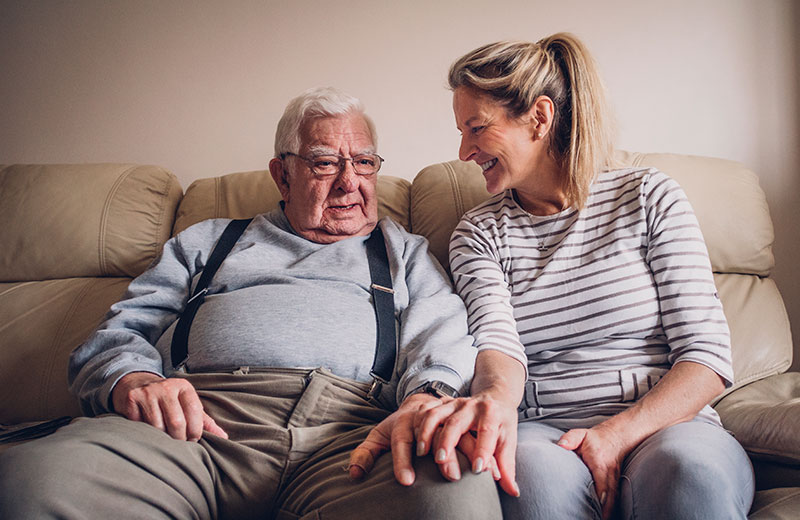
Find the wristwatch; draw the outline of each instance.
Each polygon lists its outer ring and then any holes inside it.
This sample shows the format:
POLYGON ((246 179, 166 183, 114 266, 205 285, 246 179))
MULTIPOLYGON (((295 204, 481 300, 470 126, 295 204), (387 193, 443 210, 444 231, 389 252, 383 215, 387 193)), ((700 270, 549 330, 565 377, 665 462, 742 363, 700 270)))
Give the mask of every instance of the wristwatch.
POLYGON ((438 398, 447 397, 457 398, 459 395, 458 391, 449 385, 443 382, 434 380, 435 381, 429 381, 422 385, 421 385, 408 394, 408 397, 420 393, 428 393, 438 398))

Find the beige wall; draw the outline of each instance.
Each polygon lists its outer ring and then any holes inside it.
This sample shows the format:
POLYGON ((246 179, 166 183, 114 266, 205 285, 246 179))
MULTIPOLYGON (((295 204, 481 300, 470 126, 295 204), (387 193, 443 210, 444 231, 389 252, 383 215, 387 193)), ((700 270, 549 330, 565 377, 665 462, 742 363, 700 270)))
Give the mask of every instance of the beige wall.
POLYGON ((696 0, 512 1, 441 0, 394 2, 370 0, 224 1, 156 0, 0 1, 0 162, 75 162, 124 161, 160 164, 176 173, 185 188, 193 179, 264 167, 270 157, 273 129, 287 101, 301 90, 320 84, 333 84, 363 99, 378 125, 386 173, 411 179, 426 164, 455 158, 458 139, 445 86, 445 71, 454 58, 480 44, 503 38, 535 39, 563 29, 578 34, 593 50, 608 85, 620 125, 620 148, 647 152, 664 151, 722 157, 742 161, 759 173, 771 206, 777 234, 777 277, 796 329, 800 329, 800 279, 794 264, 800 253, 800 83, 798 79, 800 3, 790 0, 696 0))

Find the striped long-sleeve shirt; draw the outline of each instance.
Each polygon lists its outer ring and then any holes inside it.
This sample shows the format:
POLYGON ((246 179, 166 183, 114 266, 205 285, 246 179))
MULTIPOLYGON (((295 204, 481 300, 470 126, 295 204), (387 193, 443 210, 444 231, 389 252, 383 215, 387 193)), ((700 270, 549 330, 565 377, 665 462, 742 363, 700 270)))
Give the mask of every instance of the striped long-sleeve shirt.
MULTIPOLYGON (((507 190, 466 213, 454 232, 450 244, 450 262, 456 287, 468 307, 470 329, 479 350, 494 349, 516 358, 527 367, 528 376, 519 419, 543 420, 558 427, 588 427, 624 410, 642 396, 677 362, 692 361, 709 367, 724 379, 728 387, 733 380, 728 326, 716 290, 704 240, 690 204, 678 183, 655 169, 624 169, 599 174, 583 211, 569 208, 556 215, 536 216, 525 212, 507 190)), ((699 415, 718 424, 717 414, 707 405, 699 415)))

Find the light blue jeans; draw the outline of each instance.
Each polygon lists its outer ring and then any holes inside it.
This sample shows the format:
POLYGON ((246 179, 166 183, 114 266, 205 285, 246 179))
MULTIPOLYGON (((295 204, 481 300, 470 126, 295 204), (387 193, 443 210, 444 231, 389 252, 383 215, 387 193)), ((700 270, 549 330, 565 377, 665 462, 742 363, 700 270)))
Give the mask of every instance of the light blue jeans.
MULTIPOLYGON (((753 469, 745 452, 738 442, 723 428, 698 420, 671 426, 647 438, 624 460, 617 501, 617 511, 622 519, 746 519, 755 492, 753 469)), ((504 519, 543 519, 601 519, 601 509, 590 472, 576 454, 555 444, 565 431, 537 422, 524 422, 519 425, 516 472, 521 495, 518 499, 501 493, 504 519)))

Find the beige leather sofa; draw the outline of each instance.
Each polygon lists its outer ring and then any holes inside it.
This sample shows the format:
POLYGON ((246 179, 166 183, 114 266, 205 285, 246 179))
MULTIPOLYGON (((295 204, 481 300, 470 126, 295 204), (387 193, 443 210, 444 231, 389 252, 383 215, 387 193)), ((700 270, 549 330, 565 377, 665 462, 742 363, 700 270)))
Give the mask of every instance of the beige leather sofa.
MULTIPOLYGON (((0 424, 13 429, 21 423, 43 421, 81 413, 66 387, 66 366, 69 353, 90 333, 113 302, 121 298, 129 281, 147 267, 170 236, 203 219, 218 217, 248 217, 275 207, 280 198, 267 171, 242 172, 194 182, 184 194, 174 176, 160 167, 117 164, 27 165, 0 166, 0 424)), ((725 424, 748 450, 756 469, 758 491, 750 519, 800 518, 800 374, 786 372, 791 363, 792 345, 787 316, 778 289, 771 278, 773 233, 767 205, 755 175, 736 162, 680 155, 620 153, 622 164, 655 166, 672 175, 683 186, 696 211, 709 248, 719 290, 731 328, 736 384, 715 404, 725 424)), ((478 167, 455 161, 425 167, 412 182, 383 174, 379 181, 379 210, 412 231, 426 236, 436 257, 446 264, 448 238, 461 213, 488 197, 478 167)), ((0 453, 11 444, 0 444, 0 453)))

